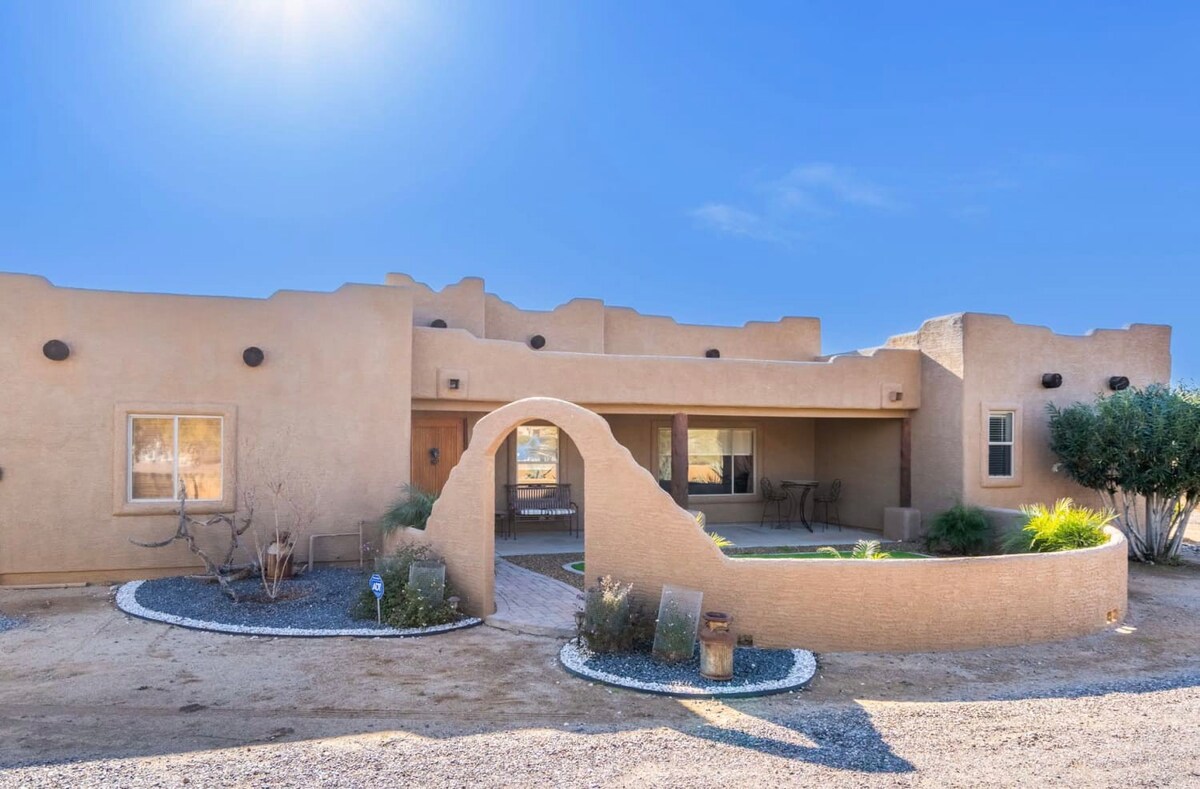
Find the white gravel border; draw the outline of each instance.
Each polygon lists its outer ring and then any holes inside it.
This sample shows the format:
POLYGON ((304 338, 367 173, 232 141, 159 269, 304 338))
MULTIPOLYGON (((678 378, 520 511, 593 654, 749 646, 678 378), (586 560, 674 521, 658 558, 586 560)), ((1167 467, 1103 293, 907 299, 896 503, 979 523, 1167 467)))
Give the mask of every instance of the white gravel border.
POLYGON ((145 580, 126 582, 118 589, 115 599, 117 607, 124 612, 136 617, 192 629, 230 634, 293 637, 333 637, 390 638, 423 636, 466 628, 481 624, 482 619, 468 618, 452 623, 421 628, 368 628, 312 629, 288 627, 259 627, 238 625, 194 619, 166 613, 147 608, 136 601, 136 593, 145 580))
POLYGON ((577 559, 577 561, 565 563, 566 564, 561 565, 562 569, 568 572, 582 576, 585 575, 585 571, 576 569, 571 565, 577 564, 581 561, 577 559))
POLYGON ((729 697, 741 697, 772 694, 798 689, 811 680, 816 670, 816 660, 813 653, 802 649, 792 649, 794 661, 792 669, 781 679, 737 686, 700 688, 688 684, 647 682, 590 668, 585 662, 593 653, 585 647, 572 641, 564 645, 559 654, 560 662, 569 673, 606 684, 640 691, 670 696, 702 698, 729 697))

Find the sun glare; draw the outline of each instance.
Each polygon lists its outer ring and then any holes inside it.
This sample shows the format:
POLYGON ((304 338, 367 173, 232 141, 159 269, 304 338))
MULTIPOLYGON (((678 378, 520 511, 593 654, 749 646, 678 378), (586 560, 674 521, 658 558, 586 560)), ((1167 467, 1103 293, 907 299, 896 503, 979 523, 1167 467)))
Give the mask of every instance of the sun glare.
POLYGON ((393 26, 399 16, 410 14, 414 6, 409 3, 388 3, 370 0, 198 0, 190 4, 189 23, 200 36, 214 38, 213 43, 227 48, 229 57, 297 63, 364 54, 378 33, 393 26))

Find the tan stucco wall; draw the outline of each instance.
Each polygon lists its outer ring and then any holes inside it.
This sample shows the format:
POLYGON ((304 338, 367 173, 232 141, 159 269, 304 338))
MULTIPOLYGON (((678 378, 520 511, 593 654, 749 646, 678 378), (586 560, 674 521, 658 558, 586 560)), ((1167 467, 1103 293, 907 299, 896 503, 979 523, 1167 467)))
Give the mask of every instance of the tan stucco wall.
POLYGON ((608 307, 605 312, 604 335, 604 351, 611 354, 701 357, 711 348, 719 350, 722 358, 797 361, 811 361, 820 354, 820 324, 817 318, 787 317, 778 322, 751 322, 742 327, 709 326, 681 324, 668 317, 643 315, 629 308, 608 307))
POLYGON ((821 362, 775 362, 754 360, 629 356, 540 351, 512 342, 479 339, 462 330, 415 328, 413 339, 413 398, 502 404, 533 395, 557 397, 598 406, 621 404, 646 406, 677 404, 695 407, 848 409, 898 413, 920 406, 920 353, 910 350, 882 349, 870 355, 840 356, 821 362), (903 391, 903 401, 891 401, 886 394, 893 390, 903 391), (446 383, 451 377, 460 380, 459 388, 452 391, 446 383))
MULTIPOLYGON (((125 472, 117 403, 144 403, 167 411, 205 406, 234 410, 237 447, 236 490, 259 484, 255 463, 246 456, 256 448, 285 446, 280 464, 321 482, 324 495, 316 528, 321 532, 351 530, 360 519, 375 522, 409 474, 411 308, 407 291, 396 288, 350 285, 330 294, 281 292, 265 300, 118 293, 56 288, 40 277, 0 275, 0 481, 0 583, 139 578, 197 565, 182 544, 156 550, 133 546, 128 539, 155 540, 172 534, 176 519, 169 515, 114 515, 114 483, 125 472), (65 362, 53 362, 42 356, 42 344, 55 337, 68 343, 72 353, 65 362), (267 359, 258 369, 243 365, 242 350, 252 344, 263 348, 267 359)), ((326 554, 358 558, 354 539, 325 545, 326 554)), ((302 538, 297 554, 307 554, 307 541, 302 538)))
POLYGON ((1170 382, 1170 326, 1135 324, 1123 330, 1098 330, 1082 336, 1059 335, 1044 327, 1016 324, 1010 319, 999 315, 969 314, 964 316, 965 372, 963 390, 964 499, 980 505, 1015 508, 1024 503, 1047 502, 1069 495, 1082 502, 1100 504, 1099 497, 1051 470, 1056 460, 1049 448, 1048 403, 1064 406, 1076 402, 1091 402, 1097 395, 1109 393, 1108 378, 1119 374, 1128 377, 1133 387, 1170 382), (1017 406, 1020 410, 1020 485, 1009 486, 990 485, 984 474, 985 432, 984 409, 988 404, 1017 406), (1040 386, 1043 372, 1062 373, 1063 385, 1055 390, 1040 386))
POLYGON ((575 299, 550 311, 525 311, 488 293, 485 302, 485 329, 487 338, 525 344, 535 335, 540 335, 547 341, 544 350, 604 354, 604 304, 594 299, 575 299))
POLYGON ((446 559, 450 580, 462 594, 465 610, 479 616, 494 612, 494 533, 492 527, 494 453, 516 425, 543 418, 570 432, 587 465, 589 522, 584 542, 589 575, 609 575, 634 585, 637 596, 655 603, 665 583, 703 590, 705 609, 731 612, 736 632, 748 634, 761 646, 797 646, 823 651, 923 651, 1017 644, 1079 635, 1100 630, 1123 617, 1126 603, 1127 567, 1126 546, 1119 532, 1109 529, 1111 542, 1099 548, 1056 554, 927 560, 735 560, 723 555, 613 436, 605 419, 572 404, 547 398, 531 398, 504 406, 477 423, 474 442, 453 472, 424 533, 407 530, 397 540, 428 543, 446 559))
POLYGON ((918 331, 889 339, 888 347, 920 349, 922 406, 912 417, 912 464, 913 506, 922 511, 926 519, 961 500, 975 505, 1013 508, 1026 503, 1049 502, 1066 495, 1094 505, 1096 497, 1052 470, 1055 460, 1049 449, 1046 405, 1090 401, 1107 390, 1109 376, 1126 375, 1134 387, 1170 380, 1170 327, 1138 323, 1121 330, 1098 330, 1079 336, 1057 334, 1044 327, 1017 324, 1005 316, 963 313, 926 321, 918 331), (1017 442, 1019 475, 1008 483, 985 479, 985 413, 989 406, 998 409, 1017 408, 1020 412, 1017 442), (1042 373, 1062 373, 1065 383, 1058 389, 1042 388, 1042 373))
MULTIPOLYGON (((838 507, 843 525, 882 530, 884 508, 899 506, 900 452, 900 420, 850 419, 820 419, 815 421, 816 478, 821 482, 820 493, 827 493, 829 484, 835 479, 841 479, 843 483, 838 507)), ((823 507, 814 511, 814 517, 823 518, 826 511, 823 507)))
POLYGON ((701 357, 714 347, 726 358, 810 361, 820 355, 820 321, 812 317, 788 317, 776 322, 753 321, 739 327, 681 324, 669 317, 641 314, 628 308, 606 306, 601 300, 578 298, 550 310, 524 310, 485 291, 482 279, 468 277, 438 292, 403 273, 387 274, 386 284, 411 290, 414 303, 414 325, 427 328, 433 319, 444 319, 449 327, 465 329, 477 338, 509 341, 524 344, 535 334, 546 338, 545 350, 600 354, 701 357))
POLYGON ((926 321, 917 332, 889 339, 888 347, 917 349, 921 352, 920 373, 923 407, 912 414, 911 442, 912 446, 912 506, 924 513, 934 513, 948 508, 963 496, 963 386, 964 362, 962 341, 963 315, 953 315, 926 321))

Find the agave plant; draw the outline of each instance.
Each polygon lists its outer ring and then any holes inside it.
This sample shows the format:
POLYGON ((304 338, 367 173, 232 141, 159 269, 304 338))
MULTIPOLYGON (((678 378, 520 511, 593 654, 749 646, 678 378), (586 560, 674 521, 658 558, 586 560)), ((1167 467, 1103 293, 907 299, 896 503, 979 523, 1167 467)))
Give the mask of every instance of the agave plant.
POLYGON ((831 546, 820 547, 817 552, 834 558, 841 559, 845 558, 874 560, 891 558, 891 553, 881 550, 881 543, 877 540, 859 540, 854 546, 848 555, 841 552, 831 546))

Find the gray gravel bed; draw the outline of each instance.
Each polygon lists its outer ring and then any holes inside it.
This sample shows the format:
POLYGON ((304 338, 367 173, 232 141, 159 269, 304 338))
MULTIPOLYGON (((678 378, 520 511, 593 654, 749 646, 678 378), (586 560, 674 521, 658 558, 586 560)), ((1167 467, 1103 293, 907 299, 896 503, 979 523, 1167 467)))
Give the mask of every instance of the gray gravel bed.
POLYGON ((578 676, 626 688, 660 694, 696 697, 763 695, 797 689, 811 679, 816 669, 815 656, 804 650, 748 648, 737 647, 734 652, 734 677, 726 682, 701 677, 698 650, 690 660, 674 663, 662 662, 649 653, 638 652, 618 653, 597 653, 574 643, 567 643, 560 651, 560 661, 567 671, 578 676))
POLYGON ((232 625, 328 629, 377 627, 374 621, 353 618, 351 611, 361 592, 366 587, 369 576, 356 569, 330 567, 315 569, 283 584, 282 592, 292 598, 263 603, 249 598, 262 592, 261 582, 256 578, 234 582, 232 586, 242 601, 235 603, 220 591, 219 584, 202 582, 180 576, 145 581, 136 591, 136 601, 149 609, 187 618, 232 625))
POLYGON ((321 568, 287 581, 275 601, 266 600, 257 581, 249 579, 232 583, 240 602, 232 602, 217 585, 181 577, 129 582, 118 590, 115 601, 118 608, 137 617, 193 629, 243 635, 264 635, 294 637, 346 636, 353 637, 397 637, 427 635, 478 625, 482 621, 476 618, 464 618, 452 623, 423 628, 396 628, 367 619, 356 619, 351 612, 370 576, 360 571, 340 568, 321 568))

